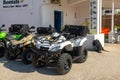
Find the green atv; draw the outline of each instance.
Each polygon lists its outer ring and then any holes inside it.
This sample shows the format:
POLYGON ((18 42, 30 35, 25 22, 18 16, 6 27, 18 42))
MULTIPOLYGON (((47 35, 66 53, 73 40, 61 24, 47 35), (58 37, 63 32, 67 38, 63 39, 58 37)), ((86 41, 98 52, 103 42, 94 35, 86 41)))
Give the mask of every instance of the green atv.
POLYGON ((3 57, 6 51, 6 45, 5 45, 7 33, 3 31, 5 31, 5 29, 1 29, 6 26, 4 25, 3 24, 0 28, 0 58, 3 57))
POLYGON ((10 33, 8 37, 7 38, 8 41, 6 43, 7 47, 7 51, 5 56, 6 56, 7 59, 11 60, 15 59, 19 56, 21 57, 23 62, 26 64, 30 64, 32 59, 32 53, 31 55, 32 51, 31 53, 31 47, 33 47, 34 43, 33 39, 31 39, 35 36, 30 33, 35 32, 30 30, 36 28, 34 27, 30 27, 26 24, 14 24, 13 26, 12 24, 12 28, 11 26, 9 30, 10 33))

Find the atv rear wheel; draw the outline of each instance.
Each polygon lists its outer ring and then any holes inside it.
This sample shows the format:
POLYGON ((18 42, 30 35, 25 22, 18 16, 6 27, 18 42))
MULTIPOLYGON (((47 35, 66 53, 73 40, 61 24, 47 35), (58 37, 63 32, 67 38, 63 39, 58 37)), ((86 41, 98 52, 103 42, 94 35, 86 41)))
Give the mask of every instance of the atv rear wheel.
POLYGON ((88 54, 88 53, 87 49, 83 46, 81 46, 78 51, 78 56, 81 57, 74 62, 80 63, 84 63, 86 61, 88 54))
POLYGON ((11 60, 17 59, 16 58, 17 56, 15 54, 13 55, 12 56, 10 52, 8 52, 6 53, 5 54, 6 59, 11 60))
POLYGON ((4 55, 6 51, 6 49, 4 48, 0 48, 0 57, 1 59, 4 55))
POLYGON ((40 56, 38 56, 35 54, 34 53, 32 64, 33 62, 33 65, 37 68, 41 68, 45 66, 46 64, 46 63, 40 60, 40 56))
POLYGON ((24 64, 28 64, 32 63, 33 55, 33 51, 30 49, 26 49, 22 54, 22 60, 24 64))
POLYGON ((66 74, 71 70, 72 64, 72 59, 71 55, 67 53, 63 53, 63 55, 62 53, 58 60, 57 65, 57 72, 62 75, 66 74))

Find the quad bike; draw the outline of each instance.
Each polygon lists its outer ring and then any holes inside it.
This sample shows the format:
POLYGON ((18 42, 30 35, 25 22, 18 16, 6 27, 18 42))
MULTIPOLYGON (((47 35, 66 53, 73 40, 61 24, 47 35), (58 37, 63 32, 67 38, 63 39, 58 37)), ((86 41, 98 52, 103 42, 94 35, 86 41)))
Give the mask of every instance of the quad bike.
POLYGON ((5 45, 7 33, 3 31, 5 31, 5 30, 1 28, 5 27, 5 25, 2 25, 0 28, 0 58, 3 57, 6 51, 6 43, 5 45))
POLYGON ((29 26, 24 24, 25 25, 22 25, 18 24, 20 25, 15 25, 11 27, 10 28, 9 30, 11 34, 7 37, 8 40, 6 44, 7 45, 7 49, 6 58, 10 60, 15 59, 20 55, 22 58, 23 63, 28 64, 30 64, 32 59, 32 55, 31 52, 32 54, 31 47, 34 46, 34 41, 33 38, 35 36, 30 33, 35 32, 30 30, 36 28, 34 27, 30 27, 29 29, 29 26), (11 37, 11 35, 14 35, 14 37, 11 37))
POLYGON ((85 46, 85 43, 87 40, 86 36, 82 34, 82 36, 80 31, 85 31, 79 27, 73 26, 75 27, 71 26, 66 26, 64 32, 60 34, 56 32, 54 32, 49 36, 42 36, 38 37, 38 36, 34 38, 35 43, 35 47, 32 49, 35 54, 34 53, 33 60, 33 64, 34 66, 39 68, 40 66, 40 68, 45 66, 51 63, 56 63, 57 71, 58 73, 62 75, 68 73, 71 69, 73 61, 77 62, 78 63, 82 63, 86 61, 87 57, 87 50, 85 46))

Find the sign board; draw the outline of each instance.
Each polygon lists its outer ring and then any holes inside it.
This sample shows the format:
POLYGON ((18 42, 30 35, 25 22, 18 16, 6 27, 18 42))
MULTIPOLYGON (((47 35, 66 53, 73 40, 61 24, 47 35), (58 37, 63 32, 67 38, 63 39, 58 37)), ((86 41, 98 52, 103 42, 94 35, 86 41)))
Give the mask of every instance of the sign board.
POLYGON ((0 9, 6 10, 7 8, 7 10, 10 9, 31 9, 32 8, 33 0, 0 0, 0 9))
POLYGON ((91 12, 91 29, 92 29, 96 30, 97 33, 97 13, 98 13, 97 10, 97 0, 90 0, 90 4, 91 12))

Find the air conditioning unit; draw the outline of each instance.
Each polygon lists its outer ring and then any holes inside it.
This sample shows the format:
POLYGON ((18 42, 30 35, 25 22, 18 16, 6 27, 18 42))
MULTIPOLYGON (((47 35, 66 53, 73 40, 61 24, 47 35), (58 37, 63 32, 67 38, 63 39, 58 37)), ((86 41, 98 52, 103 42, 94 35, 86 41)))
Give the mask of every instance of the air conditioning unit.
POLYGON ((54 4, 60 4, 61 2, 61 0, 51 0, 51 3, 54 4))

